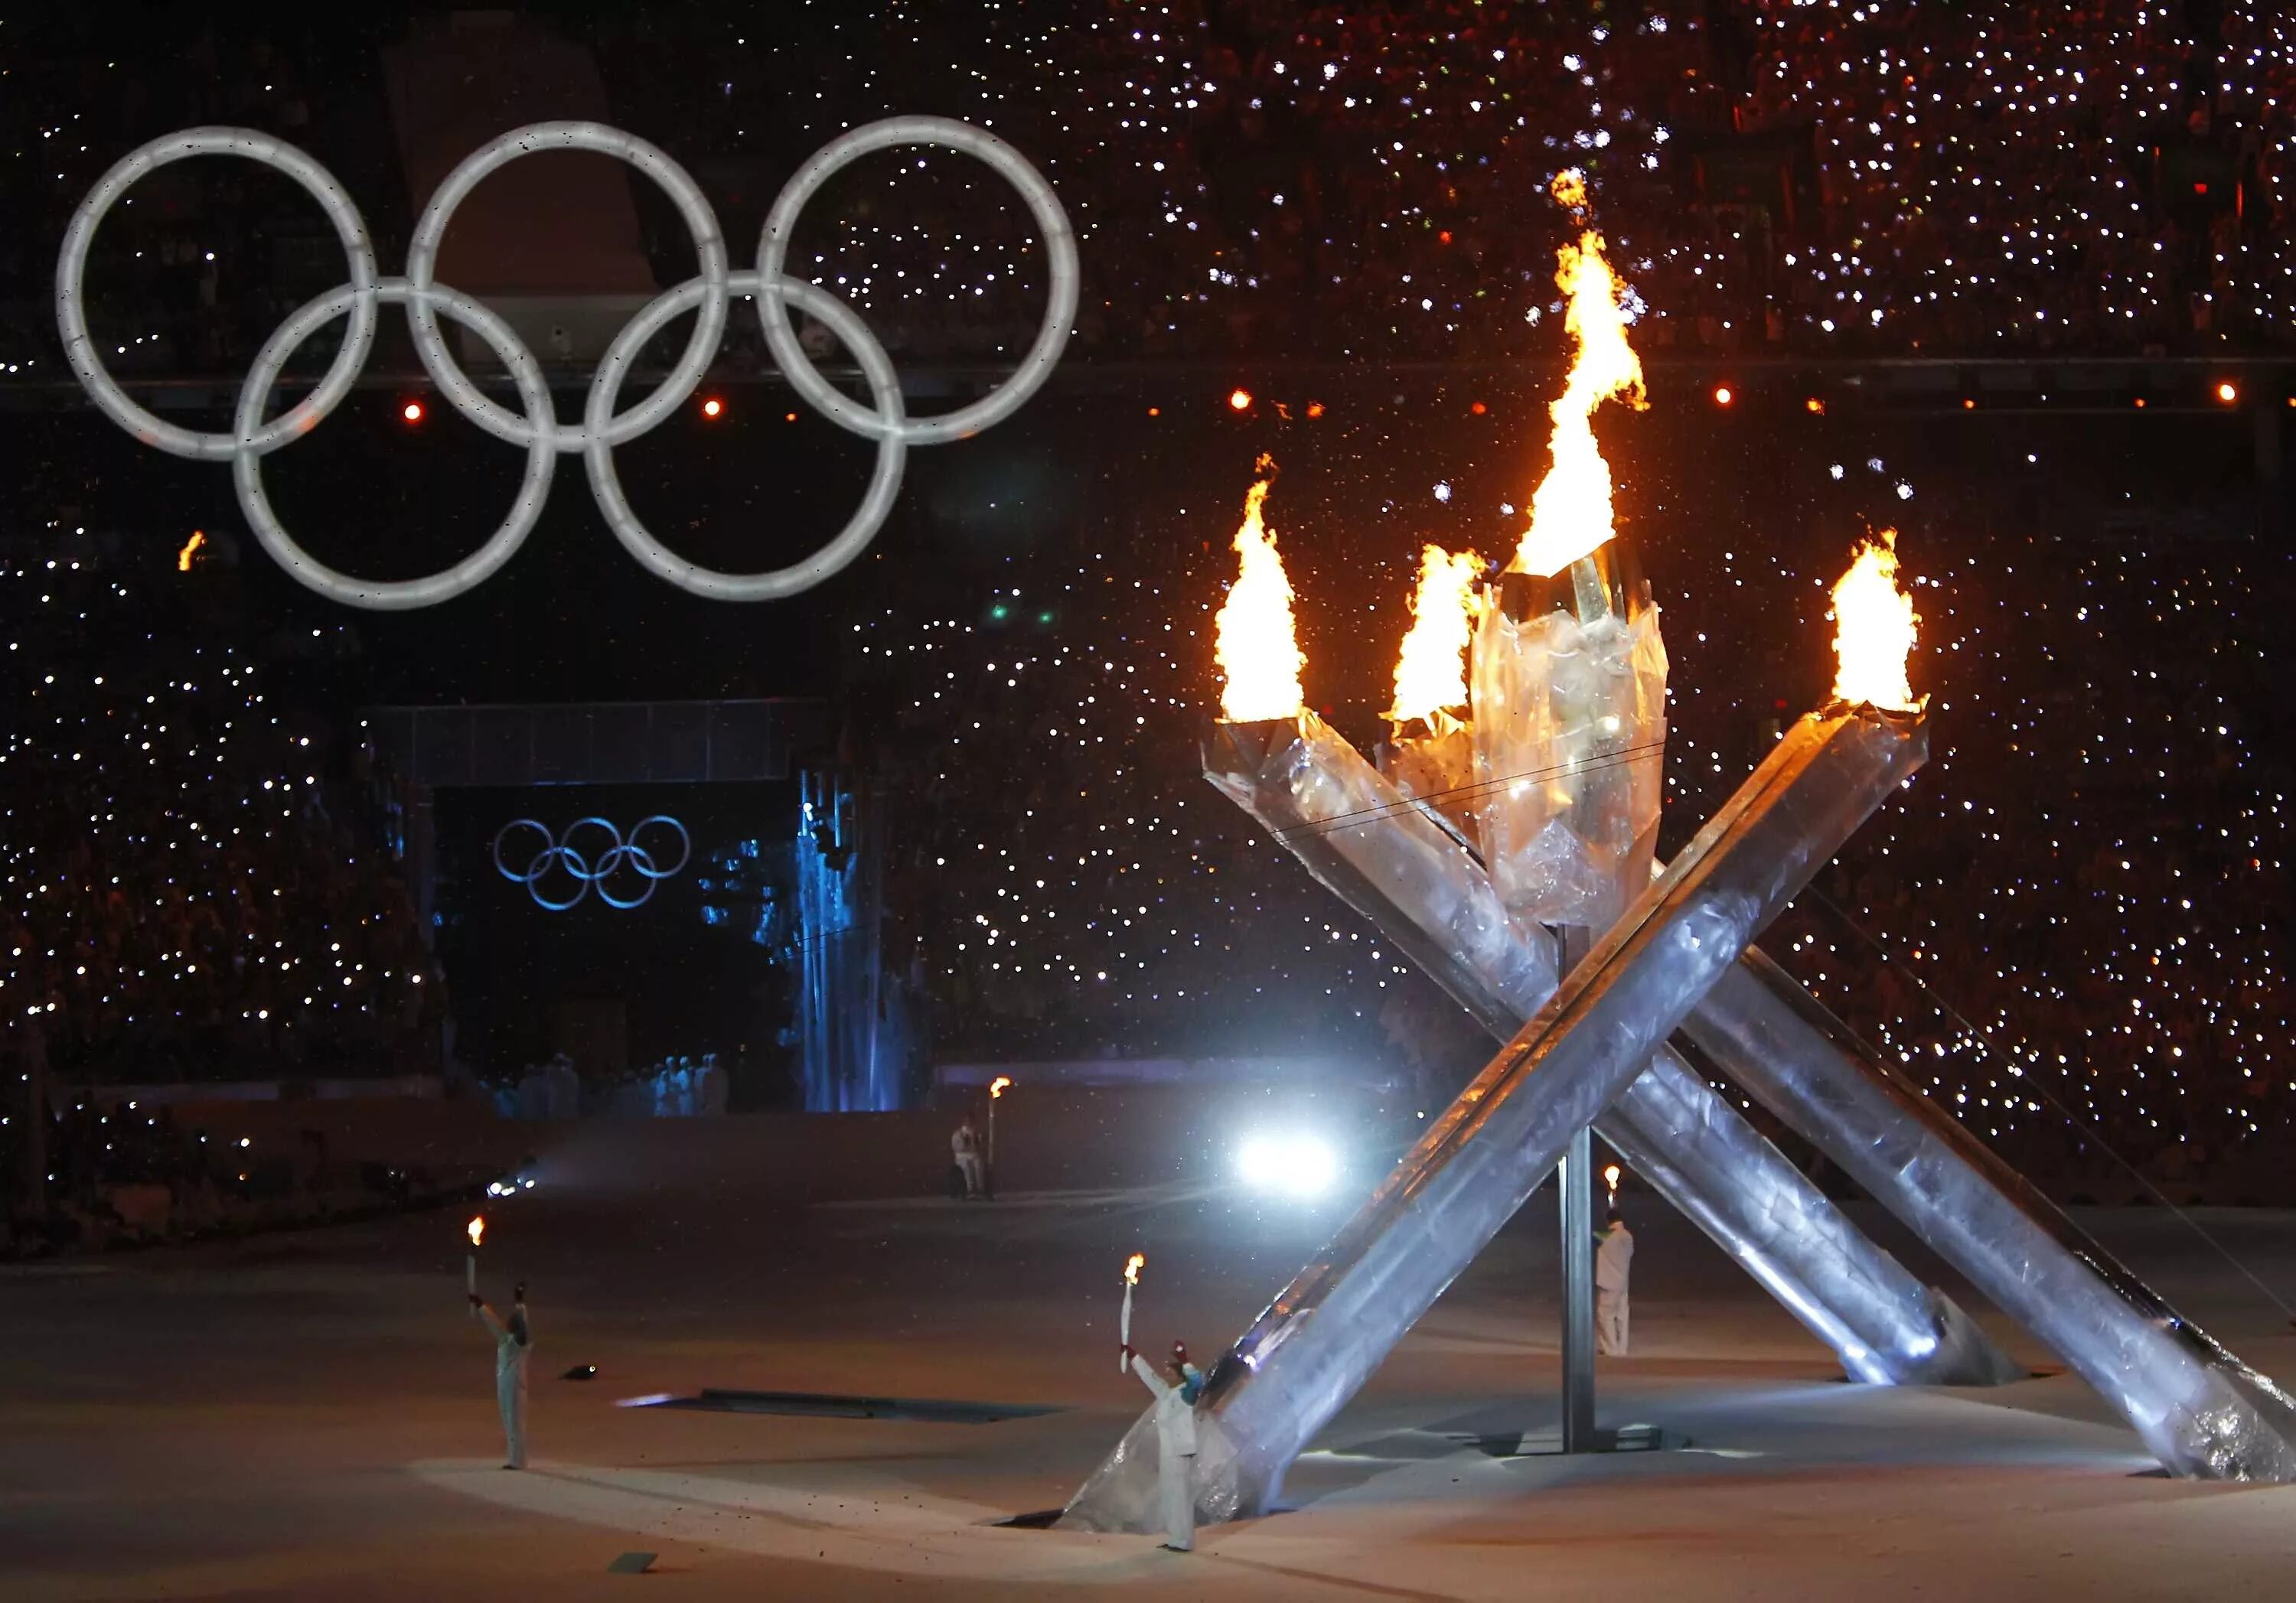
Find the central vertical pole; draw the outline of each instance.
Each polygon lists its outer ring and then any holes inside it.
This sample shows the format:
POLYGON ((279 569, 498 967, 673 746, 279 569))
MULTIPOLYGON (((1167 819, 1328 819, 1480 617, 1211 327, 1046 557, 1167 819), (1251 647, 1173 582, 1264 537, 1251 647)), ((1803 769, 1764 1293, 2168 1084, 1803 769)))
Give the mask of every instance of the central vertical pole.
POLYGON ((1595 1414, 1594 1246, 1591 1206, 1592 1137, 1589 1129, 1581 1126, 1572 1136, 1557 1169, 1563 1289, 1562 1448, 1566 1454, 1595 1452, 1595 1414))
MULTIPOLYGON (((1595 1369, 1592 1138, 1589 1127, 1580 1127, 1571 1137, 1556 1168, 1562 1301, 1561 1315, 1562 1375, 1561 1420, 1562 1451, 1567 1454, 1595 1452, 1595 1369)), ((1560 929, 1562 968, 1566 974, 1582 960, 1591 945, 1591 931, 1578 926, 1560 929)))

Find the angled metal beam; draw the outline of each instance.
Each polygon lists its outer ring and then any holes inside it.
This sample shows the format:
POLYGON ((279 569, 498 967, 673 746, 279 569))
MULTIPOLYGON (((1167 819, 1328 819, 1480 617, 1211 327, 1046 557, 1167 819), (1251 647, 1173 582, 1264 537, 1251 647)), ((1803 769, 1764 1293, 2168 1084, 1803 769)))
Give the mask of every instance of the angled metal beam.
POLYGON ((2296 1401, 2184 1318, 2078 1228, 2037 1189, 1890 1066, 1864 1051, 1841 1024, 1764 954, 1750 951, 1691 1013, 1684 1033, 1742 1089, 1815 1145, 2003 1310, 2057 1353, 2118 1411, 2172 1473, 2199 1479, 2296 1481, 2296 1401))

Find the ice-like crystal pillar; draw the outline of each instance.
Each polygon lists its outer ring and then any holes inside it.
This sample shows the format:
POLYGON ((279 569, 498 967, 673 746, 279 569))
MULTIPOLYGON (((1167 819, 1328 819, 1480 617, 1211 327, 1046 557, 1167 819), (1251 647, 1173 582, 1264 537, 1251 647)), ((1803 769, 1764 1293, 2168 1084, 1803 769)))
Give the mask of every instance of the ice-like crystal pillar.
POLYGON ((1690 1016, 1684 1032, 1750 1095, 1815 1145, 2003 1310, 2052 1348, 2121 1414, 2168 1469, 2188 1477, 2285 1482, 2296 1478, 2296 1401, 2178 1314, 2080 1231, 2027 1181, 1897 1072, 1857 1046, 1847 1031, 1767 958, 1751 951, 1718 982, 1690 1016))
MULTIPOLYGON (((1275 1300, 1215 1369, 1200 1414, 1199 1517, 1221 1520, 1264 1509, 1289 1465, 1552 1169, 1575 1130, 1595 1122, 1641 1072, 1656 1048, 1759 931, 1927 753, 1922 720, 1858 708, 1806 717, 1785 735, 1726 806, 1633 904, 1518 1035, 1466 1088, 1331 1244, 1275 1300)), ((1138 1426, 1095 1482, 1119 1477, 1143 1456, 1138 1426)), ((1070 1513, 1077 1524, 1100 1525, 1086 1487, 1070 1513)))

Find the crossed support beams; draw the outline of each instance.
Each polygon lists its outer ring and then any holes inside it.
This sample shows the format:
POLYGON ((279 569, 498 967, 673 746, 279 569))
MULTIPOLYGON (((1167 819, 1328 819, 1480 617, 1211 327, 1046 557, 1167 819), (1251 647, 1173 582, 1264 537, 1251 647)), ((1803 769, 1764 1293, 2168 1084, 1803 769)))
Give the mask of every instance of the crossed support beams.
MULTIPOLYGON (((1533 1017, 1323 1254, 1289 1286, 1217 1368, 1200 1414, 1199 1515, 1218 1520, 1264 1509, 1292 1460, 1552 1167, 1574 1128, 1600 1118, 1604 1135, 1832 1345, 1852 1373, 1872 1379, 2002 1379, 2007 1363, 1962 1315, 1861 1237, 1688 1068, 1654 1047, 1694 1013, 1693 1036, 1736 1075, 1748 1057, 1785 1065, 1745 1087, 1897 1210, 2003 1307, 2064 1354, 2178 1474, 2227 1478, 2296 1479, 2296 1405, 2153 1297, 1909 1087, 1843 1053, 1816 1006, 1759 957, 1735 968, 1742 949, 1925 753, 1921 723, 1864 709, 1805 719, 1542 1008, 1531 992, 1552 980, 1552 955, 1491 916, 1488 882, 1449 835, 1399 801, 1362 759, 1317 723, 1224 728, 1233 762, 1215 749, 1212 776, 1494 1030, 1504 1030, 1510 995, 1529 1002, 1533 1017), (1412 843, 1382 855, 1339 844, 1347 824, 1372 818, 1412 843), (1288 790, 1294 806, 1255 804, 1288 790), (1447 846, 1472 872, 1442 861, 1447 846)), ((1076 1497, 1066 1522, 1105 1530, 1138 1528, 1153 1491, 1153 1434, 1144 1419, 1076 1497)))
MULTIPOLYGON (((1604 1141, 1767 1288, 1861 1380, 1878 1383, 1988 1384, 2015 1378, 2018 1370, 1960 1311, 1882 1252, 1673 1051, 1663 1046, 1595 1125, 1604 1141)), ((1207 774, 1268 830, 1323 882, 1367 917, 1500 1041, 1510 1039, 1556 988, 1556 943, 1543 928, 1510 919, 1488 878, 1464 846, 1311 713, 1293 721, 1217 727, 1205 750, 1207 774)))
MULTIPOLYGON (((1289 1285, 1214 1369, 1198 1414, 1197 1504, 1201 1517, 1224 1520, 1266 1509, 1291 1462, 1552 1170, 1574 1133, 1603 1117, 1721 971, 1926 755, 1926 730, 1920 722, 1861 709, 1801 720, 1659 879, 1652 882, 1394 1169, 1325 1251, 1289 1285)), ((1141 1516, 1129 1493, 1143 1445, 1137 1426, 1063 1517, 1078 1525, 1130 1529, 1141 1516)))

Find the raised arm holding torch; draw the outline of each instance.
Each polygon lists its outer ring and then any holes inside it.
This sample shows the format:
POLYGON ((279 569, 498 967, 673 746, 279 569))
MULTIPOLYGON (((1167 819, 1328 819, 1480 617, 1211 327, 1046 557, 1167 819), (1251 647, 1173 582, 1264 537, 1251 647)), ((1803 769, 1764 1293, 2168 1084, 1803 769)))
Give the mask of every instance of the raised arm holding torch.
POLYGON ((1144 1255, 1136 1252, 1130 1255, 1124 1271, 1124 1289, 1119 1324, 1121 1350, 1119 1357, 1119 1375, 1128 1370, 1131 1353, 1129 1338, 1134 1290, 1137 1284, 1139 1272, 1144 1264, 1144 1255))
MULTIPOLYGON (((482 1215, 471 1218, 466 1227, 472 1250, 466 1255, 466 1292, 472 1299, 477 1296, 476 1276, 476 1263, 477 1250, 481 1243, 485 1223, 482 1215)), ((473 1319, 478 1317, 477 1304, 473 1302, 472 1311, 473 1319)))

